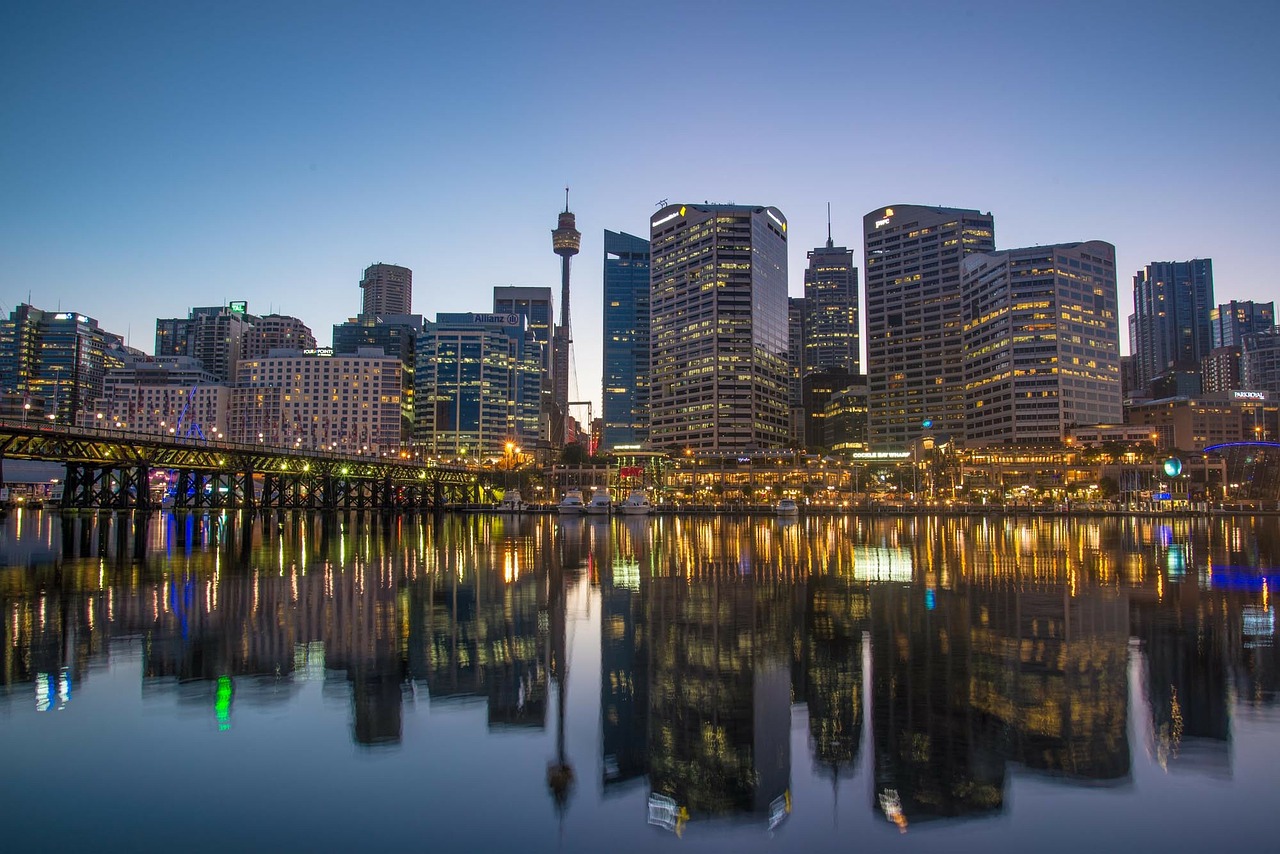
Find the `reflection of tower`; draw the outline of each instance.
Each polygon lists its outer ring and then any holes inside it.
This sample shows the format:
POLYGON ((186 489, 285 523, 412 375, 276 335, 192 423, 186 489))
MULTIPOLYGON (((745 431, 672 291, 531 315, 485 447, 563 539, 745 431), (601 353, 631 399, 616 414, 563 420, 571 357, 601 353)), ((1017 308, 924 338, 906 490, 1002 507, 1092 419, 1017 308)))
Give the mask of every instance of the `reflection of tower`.
POLYGON ((555 415, 551 431, 553 445, 563 445, 565 440, 564 432, 569 391, 570 349, 572 343, 570 321, 570 259, 579 252, 581 235, 577 229, 575 217, 568 209, 568 189, 566 186, 566 208, 559 216, 557 228, 552 232, 553 250, 561 259, 562 276, 561 287, 561 315, 559 324, 555 331, 553 345, 553 375, 555 415))

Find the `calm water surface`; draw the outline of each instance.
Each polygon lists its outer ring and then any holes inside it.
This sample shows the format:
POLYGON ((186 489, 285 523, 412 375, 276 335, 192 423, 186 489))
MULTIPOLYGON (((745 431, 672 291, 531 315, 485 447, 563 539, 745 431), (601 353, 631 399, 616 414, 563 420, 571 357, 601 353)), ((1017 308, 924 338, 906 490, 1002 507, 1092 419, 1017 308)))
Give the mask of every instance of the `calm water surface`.
POLYGON ((1280 663, 1275 644, 1275 587, 1280 581, 1280 520, 837 519, 681 518, 589 520, 489 517, 67 515, 11 513, 0 529, 0 838, 6 851, 710 851, 1277 850, 1280 846, 1280 663))

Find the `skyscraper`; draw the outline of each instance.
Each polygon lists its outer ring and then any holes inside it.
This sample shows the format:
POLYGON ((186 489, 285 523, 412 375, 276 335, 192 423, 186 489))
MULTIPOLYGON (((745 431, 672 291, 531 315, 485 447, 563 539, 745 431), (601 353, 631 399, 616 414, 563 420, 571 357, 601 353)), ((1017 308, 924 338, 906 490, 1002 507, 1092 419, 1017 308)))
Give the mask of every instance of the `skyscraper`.
POLYGON ((807 428, 807 422, 803 396, 803 382, 805 374, 805 360, 806 320, 808 312, 807 303, 805 297, 788 297, 788 402, 790 410, 789 423, 789 439, 793 444, 804 445, 807 428))
POLYGON ((188 318, 164 318, 156 320, 155 356, 189 356, 200 360, 205 370, 217 377, 220 383, 234 383, 238 361, 243 358, 244 340, 251 330, 256 318, 247 312, 247 302, 234 301, 225 306, 198 307, 190 309, 188 318))
POLYGON ((1209 311, 1214 305, 1212 259, 1194 259, 1186 262, 1153 262, 1135 274, 1133 291, 1134 309, 1130 347, 1137 360, 1137 377, 1140 385, 1146 385, 1170 368, 1198 371, 1201 360, 1213 349, 1209 311))
POLYGON ((0 323, 0 390, 42 400, 51 420, 64 424, 75 423, 76 415, 81 409, 88 409, 102 394, 105 374, 108 369, 120 366, 128 353, 120 336, 100 329, 95 319, 73 312, 47 312, 26 304, 21 304, 12 310, 8 319, 0 323))
POLYGON ((804 276, 804 292, 807 316, 804 326, 804 372, 809 373, 834 367, 856 376, 861 370, 858 287, 858 270, 853 264, 853 251, 844 247, 835 247, 832 239, 829 219, 826 245, 810 251, 807 256, 809 263, 804 276))
POLYGON ((1275 315, 1274 302, 1232 301, 1220 305, 1210 311, 1211 338, 1213 348, 1241 346, 1244 334, 1269 330, 1275 325, 1275 315))
POLYGON ((603 443, 606 450, 621 445, 641 444, 647 440, 649 396, 650 278, 650 245, 647 240, 628 234, 605 230, 604 236, 603 302, 604 306, 603 389, 603 443))
POLYGON ((412 271, 405 267, 390 264, 376 263, 365 269, 360 285, 363 292, 362 314, 372 316, 399 315, 411 315, 412 291, 412 271))
POLYGON ((1066 437, 1073 426, 1122 422, 1122 409, 1117 298, 1114 247, 1100 240, 970 254, 962 263, 965 438, 970 447, 1012 442, 1055 443, 1066 437))
POLYGON ((257 359, 266 358, 273 349, 314 350, 318 344, 309 327, 297 317, 271 314, 256 319, 251 329, 242 337, 242 359, 257 359))
POLYGON ((552 231, 553 252, 561 258, 561 318, 554 337, 553 370, 554 403, 558 411, 558 418, 552 423, 552 441, 554 445, 562 445, 565 440, 564 432, 569 398, 570 351, 572 340, 570 317, 570 259, 580 251, 580 233, 576 228, 575 216, 568 209, 568 188, 566 187, 566 209, 559 215, 557 228, 552 231))
MULTIPOLYGON (((554 399, 553 370, 553 343, 555 323, 553 292, 550 287, 495 286, 493 290, 493 313, 498 314, 514 314, 526 317, 529 329, 538 345, 538 359, 541 371, 541 399, 537 448, 547 449, 551 447, 552 425, 560 421, 554 399)), ((534 452, 534 447, 530 446, 530 452, 534 452)))
POLYGON ((870 443, 873 450, 901 448, 927 428, 962 438, 964 430, 960 265, 965 254, 995 249, 993 216, 974 210, 918 206, 895 206, 876 209, 864 217, 868 340, 868 396, 870 443))
POLYGON ((428 445, 432 454, 503 455, 507 441, 531 449, 538 439, 541 383, 540 346, 522 315, 441 313, 434 322, 428 322, 418 348, 418 384, 417 441, 428 445))
POLYGON ((788 436, 788 423, 786 219, 776 207, 709 204, 665 206, 651 218, 651 444, 656 448, 738 452, 784 446, 788 436))

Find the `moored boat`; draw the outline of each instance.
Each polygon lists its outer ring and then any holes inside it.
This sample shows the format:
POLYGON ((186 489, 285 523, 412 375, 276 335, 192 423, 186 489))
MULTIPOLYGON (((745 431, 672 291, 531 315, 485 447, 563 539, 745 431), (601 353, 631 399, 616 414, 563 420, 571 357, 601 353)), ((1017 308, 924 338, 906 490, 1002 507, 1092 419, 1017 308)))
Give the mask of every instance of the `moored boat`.
POLYGON ((565 494, 558 506, 558 512, 562 515, 582 515, 585 511, 585 506, 581 491, 577 489, 569 489, 565 494))
POLYGON ((787 498, 783 498, 778 503, 775 509, 778 516, 796 516, 799 512, 799 507, 793 499, 787 498))
POLYGON ((621 504, 620 509, 623 514, 632 515, 646 515, 652 512, 653 508, 647 496, 643 490, 633 490, 621 504))
POLYGON ((610 495, 608 489, 602 487, 595 491, 586 506, 586 513, 592 515, 609 515, 612 511, 613 507, 610 495))

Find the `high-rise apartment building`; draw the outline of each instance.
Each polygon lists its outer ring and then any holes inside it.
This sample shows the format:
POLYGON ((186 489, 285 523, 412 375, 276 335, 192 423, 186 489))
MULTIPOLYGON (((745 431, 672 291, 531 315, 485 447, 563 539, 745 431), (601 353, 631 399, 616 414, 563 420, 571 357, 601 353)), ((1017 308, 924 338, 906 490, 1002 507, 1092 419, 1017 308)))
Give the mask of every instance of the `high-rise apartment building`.
POLYGON ((1214 348, 1209 314, 1214 305, 1212 259, 1195 259, 1187 262, 1153 262, 1135 274, 1133 291, 1134 311, 1131 327, 1130 348, 1137 361, 1137 375, 1140 385, 1146 385, 1171 368, 1198 371, 1201 360, 1214 348))
POLYGON ((1244 334, 1269 330, 1276 324, 1274 302, 1237 301, 1233 300, 1225 304, 1221 304, 1210 311, 1211 338, 1213 348, 1241 346, 1244 334))
POLYGON ((787 243, 785 216, 775 207, 709 204, 667 205, 651 217, 651 368, 650 443, 657 448, 736 452, 784 446, 788 438, 787 243))
POLYGON ((604 304, 603 387, 603 447, 609 449, 622 445, 642 445, 648 438, 650 317, 650 246, 647 240, 629 234, 605 230, 604 237, 603 300, 604 304))
POLYGON ((963 438, 965 413, 961 318, 961 260, 971 252, 989 252, 995 249, 993 216, 975 210, 902 205, 875 209, 864 217, 868 351, 868 396, 870 443, 873 450, 901 449, 927 429, 963 438))
POLYGON ((244 357, 244 340, 253 327, 256 318, 248 313, 246 301, 234 301, 225 306, 199 307, 190 309, 188 318, 156 319, 155 356, 189 356, 200 360, 206 370, 215 375, 222 383, 234 382, 238 361, 244 357))
POLYGON ((367 267, 359 286, 363 290, 362 301, 362 314, 371 316, 392 315, 408 315, 412 313, 412 271, 405 267, 390 264, 376 263, 367 267))
POLYGON ((1009 443, 1057 443, 1077 425, 1120 422, 1123 414, 1114 246, 1100 240, 971 254, 962 261, 962 321, 966 443, 973 447, 1009 443))
POLYGON ((253 359, 266 358, 274 349, 303 350, 314 350, 317 345, 316 339, 308 326, 298 318, 276 314, 271 314, 255 319, 253 326, 242 336, 242 358, 253 359))
POLYGON ((542 347, 522 314, 441 313, 434 322, 428 322, 419 343, 417 358, 418 394, 415 440, 433 454, 449 456, 503 456, 508 441, 531 452, 538 442, 542 397, 542 347))
POLYGON ((0 322, 0 390, 42 400, 45 416, 60 424, 76 423, 77 412, 89 408, 102 393, 106 371, 121 364, 129 354, 121 336, 100 329, 95 319, 73 312, 47 312, 26 304, 21 304, 12 310, 7 320, 0 322))
POLYGON ((853 262, 853 250, 835 246, 831 237, 829 232, 825 246, 812 249, 807 256, 809 263, 804 275, 804 291, 806 314, 803 345, 804 373, 834 368, 855 375, 861 373, 858 284, 858 271, 853 262))
POLYGON ((1280 395, 1280 326, 1263 331, 1252 332, 1243 336, 1241 348, 1241 381, 1245 390, 1264 391, 1280 395))

